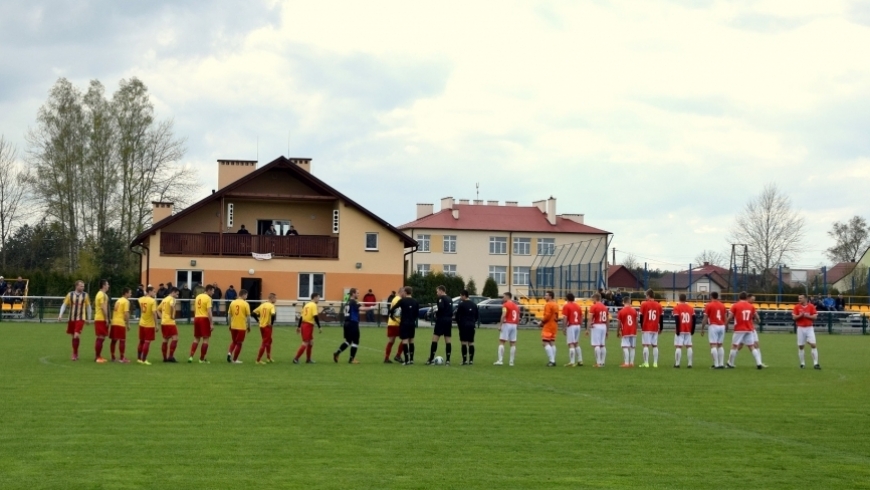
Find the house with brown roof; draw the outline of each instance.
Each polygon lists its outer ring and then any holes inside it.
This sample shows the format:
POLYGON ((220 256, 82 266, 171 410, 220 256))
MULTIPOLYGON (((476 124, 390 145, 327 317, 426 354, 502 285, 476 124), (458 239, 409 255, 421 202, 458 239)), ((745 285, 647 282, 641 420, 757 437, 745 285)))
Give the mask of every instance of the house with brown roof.
POLYGON ((713 265, 705 262, 703 265, 684 271, 666 274, 660 278, 654 280, 653 288, 662 291, 666 300, 671 301, 676 301, 681 293, 686 293, 693 299, 707 299, 711 292, 722 292, 728 289, 728 269, 713 265))
POLYGON ((642 281, 635 275, 635 273, 623 265, 609 265, 607 272, 607 288, 612 289, 637 290, 642 289, 643 285, 642 281))
POLYGON ((217 283, 224 291, 229 285, 250 290, 249 299, 256 300, 274 291, 280 299, 307 299, 316 291, 327 300, 341 300, 347 288, 372 289, 380 299, 402 285, 404 276, 404 251, 417 245, 413 239, 324 182, 311 173, 311 159, 281 157, 257 169, 257 161, 239 160, 217 160, 218 189, 182 211, 174 212, 173 203, 153 202, 153 225, 134 239, 130 248, 141 255, 141 280, 143 284, 165 282, 190 285, 217 283))
POLYGON ((412 236, 418 245, 417 250, 410 255, 408 273, 426 274, 440 272, 450 275, 461 275, 466 281, 473 278, 481 289, 486 277, 492 277, 502 290, 527 296, 531 281, 532 267, 537 257, 556 255, 556 250, 565 245, 603 237, 604 246, 588 261, 606 262, 606 245, 609 232, 587 225, 582 214, 557 214, 555 197, 535 202, 530 206, 521 206, 515 201, 504 202, 447 198, 441 199, 441 209, 435 213, 433 204, 418 204, 416 219, 397 228, 412 236))

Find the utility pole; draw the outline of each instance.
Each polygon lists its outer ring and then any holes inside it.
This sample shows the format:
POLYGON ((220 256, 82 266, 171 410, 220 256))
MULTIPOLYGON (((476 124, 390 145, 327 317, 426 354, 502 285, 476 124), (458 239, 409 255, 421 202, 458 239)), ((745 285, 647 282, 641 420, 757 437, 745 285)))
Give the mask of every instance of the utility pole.
POLYGON ((616 249, 614 246, 612 249, 612 258, 613 256, 612 263, 614 265, 616 265, 616 249))

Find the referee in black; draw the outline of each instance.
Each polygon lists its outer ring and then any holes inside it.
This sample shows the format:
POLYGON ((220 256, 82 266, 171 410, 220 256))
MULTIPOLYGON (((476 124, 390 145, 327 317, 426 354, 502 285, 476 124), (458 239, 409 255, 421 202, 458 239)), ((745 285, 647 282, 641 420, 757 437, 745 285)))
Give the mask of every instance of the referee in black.
POLYGON ((439 339, 443 336, 445 340, 446 361, 446 365, 450 365, 451 354, 452 350, 451 340, 451 336, 453 312, 453 306, 452 301, 447 295, 445 286, 442 285, 437 287, 438 300, 435 321, 434 333, 432 340, 429 359, 426 364, 430 365, 434 363, 434 358, 437 351, 439 339))
POLYGON ((475 351, 474 344, 475 330, 479 317, 478 308, 476 304, 469 299, 469 294, 467 290, 462 290, 460 297, 460 301, 456 309, 456 320, 459 331, 463 361, 461 365, 473 365, 475 351))
POLYGON ((419 303, 412 296, 414 290, 410 287, 405 287, 399 290, 400 299, 390 311, 390 316, 395 319, 395 312, 400 311, 401 318, 399 320, 400 339, 405 346, 404 353, 404 361, 403 365, 412 365, 414 356, 414 340, 417 320, 419 312, 419 303))

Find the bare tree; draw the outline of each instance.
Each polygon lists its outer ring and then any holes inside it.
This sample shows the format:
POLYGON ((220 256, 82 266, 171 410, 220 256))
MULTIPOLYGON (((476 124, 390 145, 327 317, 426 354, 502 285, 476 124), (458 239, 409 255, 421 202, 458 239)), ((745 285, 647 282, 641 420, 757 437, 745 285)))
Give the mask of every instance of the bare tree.
POLYGON ((704 250, 694 258, 694 262, 698 265, 702 265, 705 263, 720 267, 727 267, 729 259, 722 253, 711 250, 704 250))
POLYGON ((636 257, 631 254, 627 254, 624 258, 621 265, 632 271, 640 269, 640 264, 636 257))
POLYGON ((81 213, 81 194, 83 190, 83 168, 87 146, 86 126, 81 93, 66 78, 60 78, 51 89, 48 101, 39 109, 36 128, 31 129, 27 135, 29 161, 35 172, 33 191, 46 215, 61 225, 67 247, 67 268, 72 273, 77 267, 79 244, 79 228, 81 213))
POLYGON ((19 165, 17 161, 17 149, 0 134, 0 247, 2 247, 2 254, 0 258, 3 267, 6 267, 7 251, 7 241, 14 230, 31 214, 32 208, 28 208, 29 200, 30 173, 27 168, 19 165))
POLYGON ((854 216, 847 222, 834 222, 828 235, 836 241, 835 245, 826 250, 826 254, 834 263, 845 262, 856 262, 870 246, 870 229, 866 220, 862 217, 858 216, 854 216))
POLYGON ((82 225, 86 235, 95 238, 95 242, 99 243, 107 229, 115 223, 117 214, 113 209, 116 202, 117 187, 117 167, 115 163, 117 133, 114 123, 111 105, 105 96, 105 89, 98 80, 92 80, 83 100, 88 136, 88 144, 84 169, 86 181, 90 184, 84 187, 82 210, 82 225))
POLYGON ((765 283, 767 276, 766 272, 779 264, 793 262, 801 254, 804 236, 805 220, 792 207, 790 198, 782 193, 775 184, 768 184, 760 194, 748 202, 742 212, 738 216, 729 236, 730 242, 748 245, 749 266, 757 271, 765 283))

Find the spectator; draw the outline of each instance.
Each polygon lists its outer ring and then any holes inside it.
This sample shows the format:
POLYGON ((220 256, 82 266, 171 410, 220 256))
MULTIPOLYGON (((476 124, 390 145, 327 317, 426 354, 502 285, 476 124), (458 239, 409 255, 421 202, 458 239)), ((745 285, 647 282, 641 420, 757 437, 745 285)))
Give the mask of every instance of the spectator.
POLYGON ((614 306, 618 307, 622 307, 624 306, 624 302, 623 297, 621 290, 617 290, 617 291, 614 297, 614 306))
POLYGON ((270 225, 269 229, 265 231, 264 235, 270 236, 274 236, 278 234, 276 229, 274 225, 270 225))
POLYGON ((291 224, 288 230, 285 235, 286 236, 298 236, 299 234, 292 224, 291 224))
POLYGON ((826 311, 836 311, 835 302, 831 295, 829 293, 827 296, 822 302, 823 309, 826 311))
MULTIPOLYGON (((227 290, 224 294, 225 304, 225 310, 229 311, 229 304, 238 297, 237 291, 235 290, 233 285, 230 285, 227 290)), ((227 313, 227 320, 229 325, 229 316, 227 313)))
POLYGON ((205 289, 201 282, 197 282, 193 289, 193 295, 192 295, 194 298, 200 294, 204 293, 205 289))
POLYGON ((835 305, 836 311, 845 311, 846 307, 846 302, 841 292, 835 300, 835 305))
POLYGON ((213 285, 214 290, 212 295, 213 303, 212 302, 213 315, 217 317, 220 312, 220 301, 219 301, 222 297, 222 292, 217 283, 215 282, 213 285))
POLYGON ((376 297, 373 292, 370 288, 363 298, 363 306, 371 308, 371 309, 366 310, 366 322, 374 322, 374 307, 377 301, 376 297))
POLYGON ((246 228, 244 224, 242 224, 238 232, 236 233, 239 234, 250 235, 249 231, 246 228))
POLYGON ((391 293, 388 297, 386 302, 387 302, 388 305, 391 305, 392 301, 395 297, 396 296, 396 292, 395 291, 391 291, 391 293))
POLYGON ((16 296, 23 296, 26 288, 26 283, 21 276, 19 276, 13 286, 13 294, 16 296))
POLYGON ((140 314, 139 303, 138 299, 145 295, 145 289, 143 285, 139 283, 138 287, 133 295, 134 301, 131 302, 131 315, 135 318, 139 318, 140 314))
POLYGON ((164 299, 167 294, 167 289, 166 289, 164 284, 160 283, 156 293, 156 299, 159 300, 164 299))
POLYGON ((0 296, 1 296, 5 295, 8 288, 8 285, 3 276, 0 276, 0 296))
POLYGON ((181 316, 189 321, 190 321, 191 305, 192 295, 192 291, 188 287, 187 283, 183 283, 179 293, 179 297, 181 304, 181 316))

